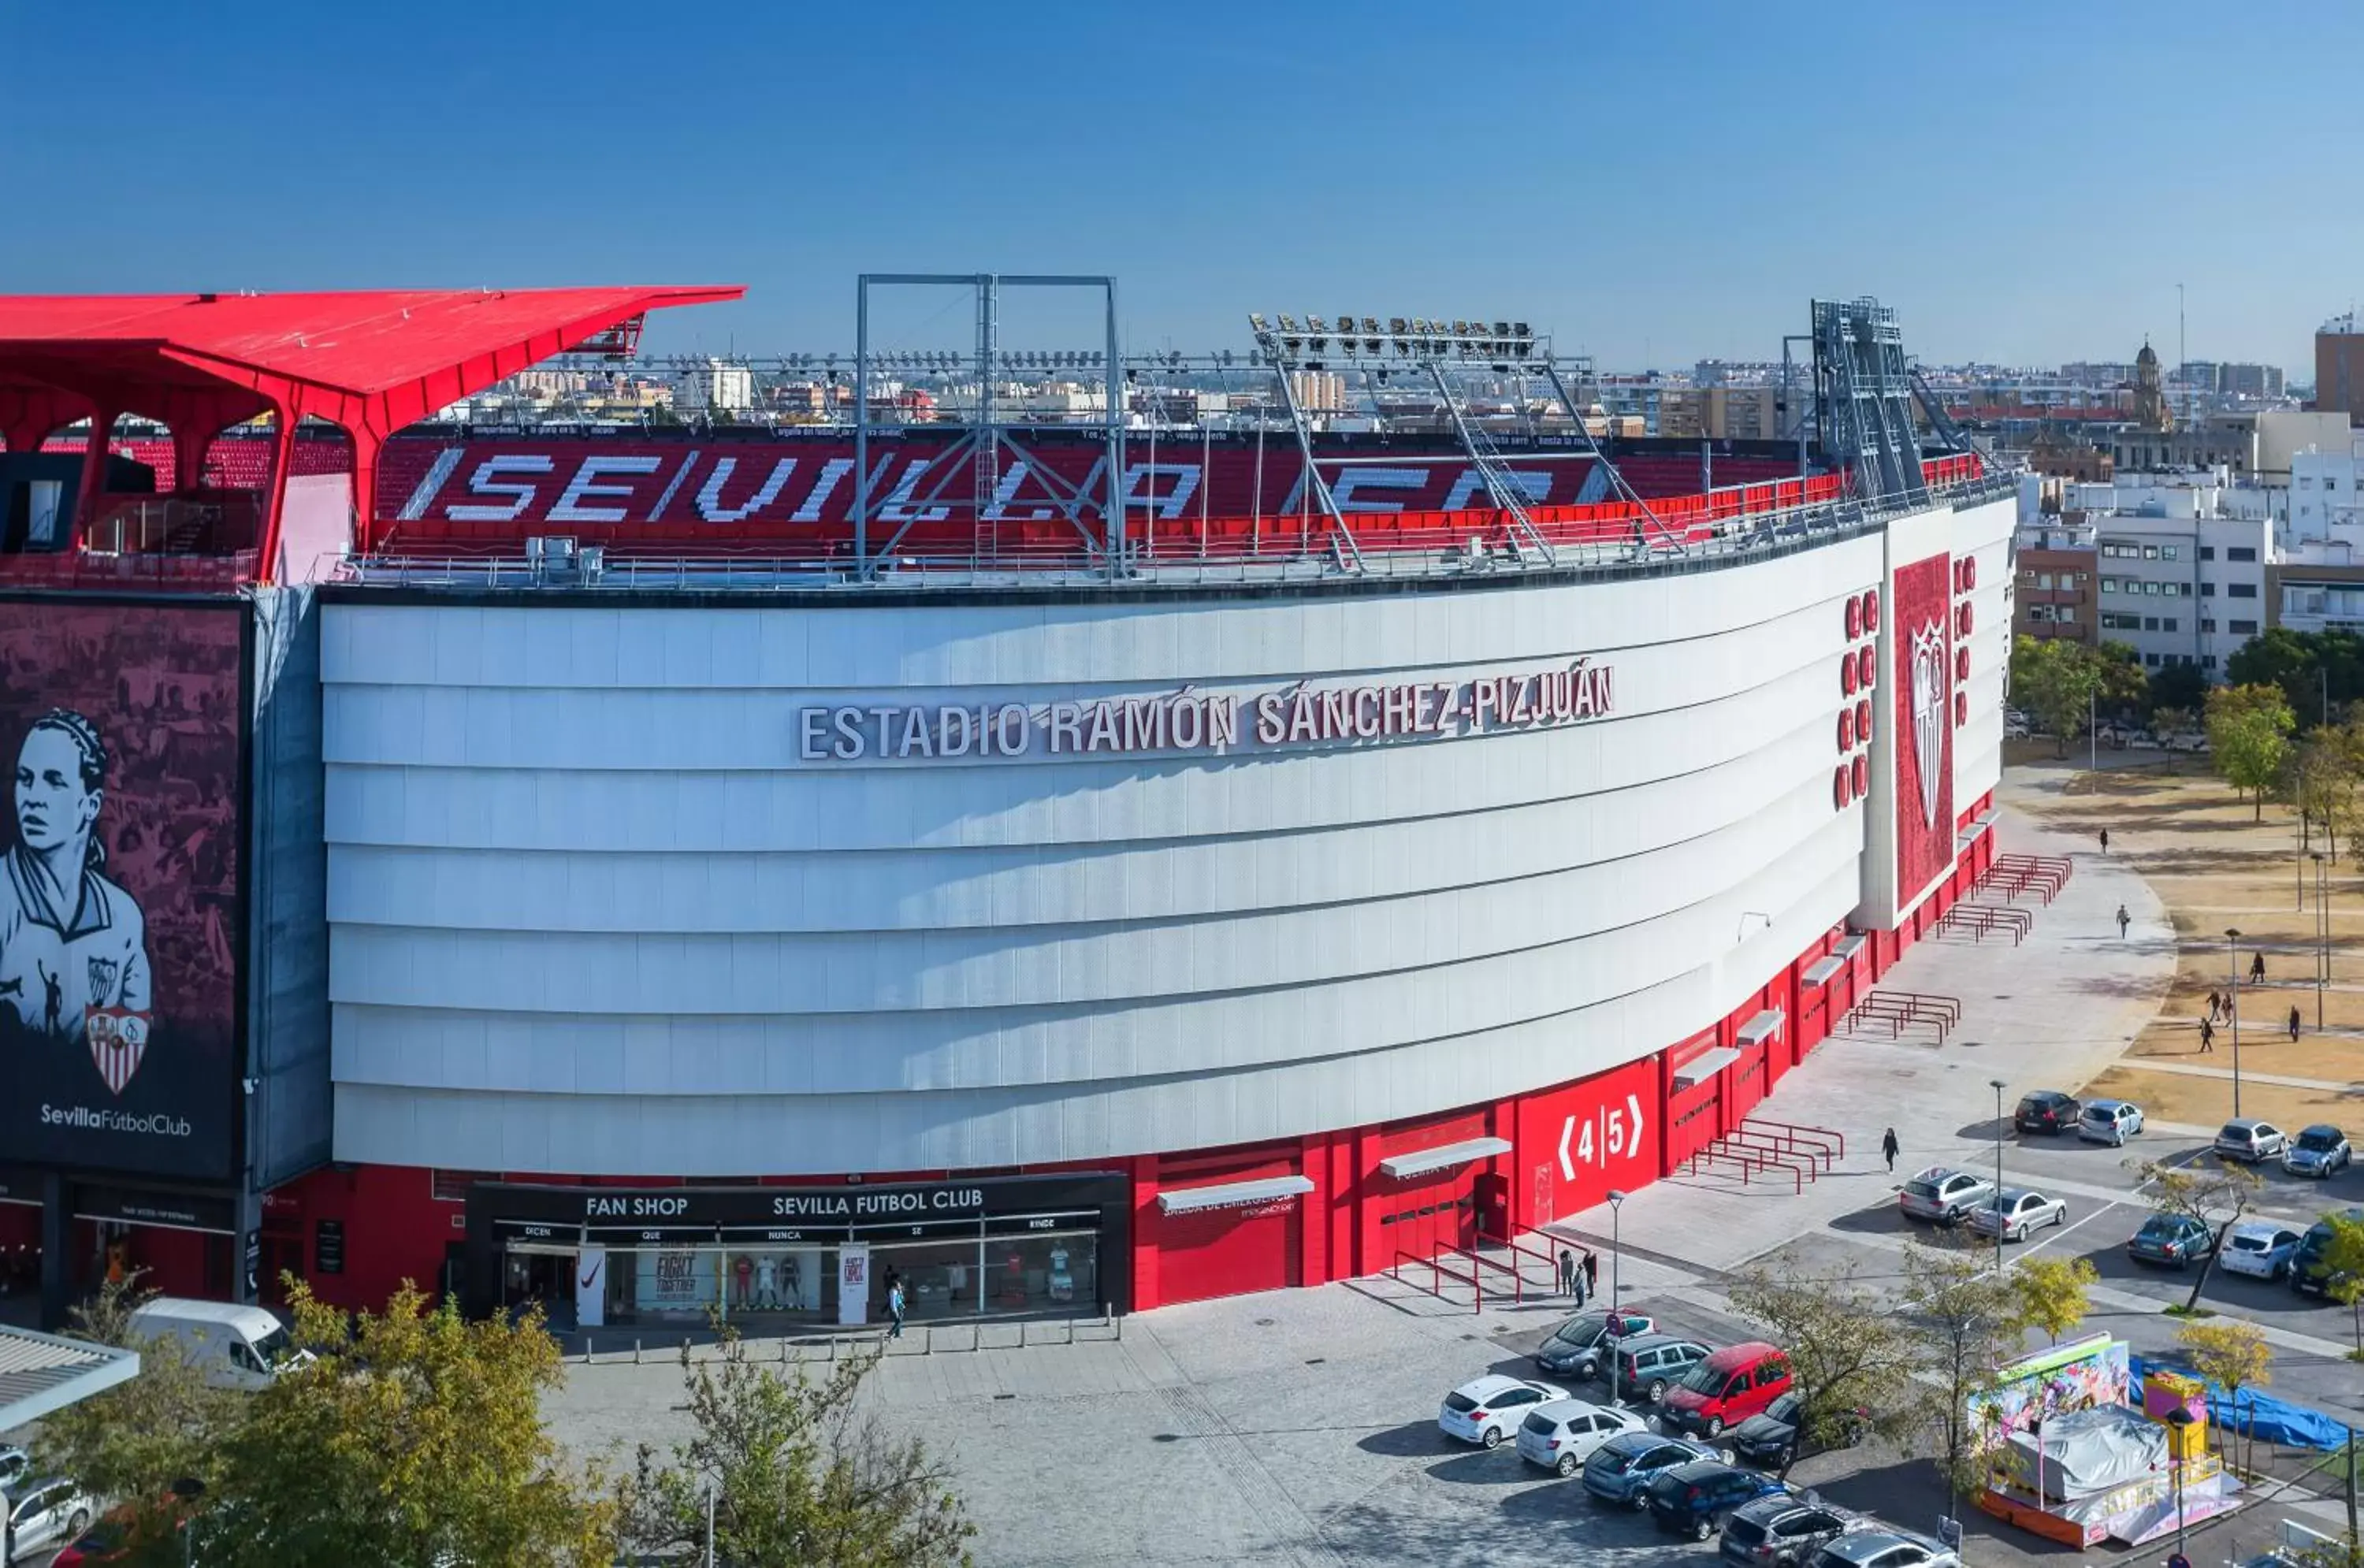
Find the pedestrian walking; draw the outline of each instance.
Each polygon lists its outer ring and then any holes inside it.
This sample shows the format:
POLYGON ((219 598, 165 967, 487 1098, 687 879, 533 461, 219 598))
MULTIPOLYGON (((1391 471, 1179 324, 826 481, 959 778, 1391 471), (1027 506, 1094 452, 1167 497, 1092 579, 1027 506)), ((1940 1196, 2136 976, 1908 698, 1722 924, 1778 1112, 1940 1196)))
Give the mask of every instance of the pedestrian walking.
POLYGON ((2130 916, 2125 906, 2122 904, 2117 909, 2115 919, 2121 933, 2122 940, 2125 939, 2130 926, 2130 916))
POLYGON ((2201 1049, 2202 1053, 2212 1052, 2213 1048, 2213 1043, 2214 1030, 2212 1018, 2204 1018, 2201 1020, 2200 1029, 2201 1049))
POLYGON ((2105 855, 2109 852, 2110 834, 2107 827, 2100 828, 2098 836, 2101 852, 2105 855))
POLYGON ((1893 1173, 1897 1158, 1901 1151, 1901 1145, 1894 1129, 1890 1127, 1886 1129, 1881 1143, 1881 1148, 1889 1173, 1893 1173))
POLYGON ((1574 1253, 1571 1249, 1564 1246, 1559 1251, 1557 1261, 1558 1290, 1562 1296, 1580 1296, 1578 1281, 1579 1275, 1574 1253))
POLYGON ((2288 1031, 2291 1041, 2295 1044, 2300 1038, 2301 1027, 2301 1018, 2300 1009, 2294 1004, 2290 1010, 2288 1017, 2288 1031))
POLYGON ((898 1339, 903 1329, 906 1307, 904 1286, 898 1278, 889 1288, 887 1296, 887 1304, 892 1324, 888 1338, 898 1339))
POLYGON ((2219 1018, 2222 1003, 2222 995, 2213 989, 2208 996, 2207 1022, 2213 1023, 2219 1018))
POLYGON ((1588 1293, 1598 1294, 1598 1265, 1597 1255, 1589 1248, 1582 1256, 1581 1266, 1588 1293))
POLYGON ((2256 984, 2264 983, 2266 973, 2262 951, 2254 952, 2248 978, 2251 984, 2256 984))

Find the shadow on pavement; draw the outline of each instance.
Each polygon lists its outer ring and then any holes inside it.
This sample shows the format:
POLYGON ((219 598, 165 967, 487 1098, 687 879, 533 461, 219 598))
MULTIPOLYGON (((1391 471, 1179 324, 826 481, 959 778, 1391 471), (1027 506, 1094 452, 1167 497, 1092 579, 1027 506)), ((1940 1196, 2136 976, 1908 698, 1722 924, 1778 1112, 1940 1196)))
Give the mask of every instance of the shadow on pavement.
POLYGON ((1544 1479, 1545 1473, 1524 1463, 1508 1440, 1495 1451, 1472 1450, 1440 1461, 1426 1467, 1427 1473, 1433 1479, 1454 1485, 1501 1486, 1544 1479))
POLYGON ((1462 1446, 1444 1436, 1433 1419, 1373 1432, 1357 1440, 1356 1446, 1362 1451, 1377 1455, 1398 1458, 1420 1458, 1455 1451, 1462 1446))

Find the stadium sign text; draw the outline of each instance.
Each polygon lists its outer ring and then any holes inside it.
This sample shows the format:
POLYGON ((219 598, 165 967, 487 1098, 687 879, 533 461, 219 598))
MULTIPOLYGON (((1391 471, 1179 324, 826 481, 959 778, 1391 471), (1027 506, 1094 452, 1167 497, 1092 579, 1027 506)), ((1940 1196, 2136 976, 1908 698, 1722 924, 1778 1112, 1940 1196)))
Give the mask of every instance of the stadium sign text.
POLYGON ((1613 710, 1612 667, 1579 660, 1568 668, 1484 676, 1457 683, 1404 683, 1313 687, 1302 684, 1250 696, 1194 691, 1042 704, 808 706, 798 714, 798 755, 805 762, 1021 756, 1039 750, 1054 753, 1210 752, 1416 737, 1450 738, 1497 731, 1552 728, 1605 717, 1613 710))

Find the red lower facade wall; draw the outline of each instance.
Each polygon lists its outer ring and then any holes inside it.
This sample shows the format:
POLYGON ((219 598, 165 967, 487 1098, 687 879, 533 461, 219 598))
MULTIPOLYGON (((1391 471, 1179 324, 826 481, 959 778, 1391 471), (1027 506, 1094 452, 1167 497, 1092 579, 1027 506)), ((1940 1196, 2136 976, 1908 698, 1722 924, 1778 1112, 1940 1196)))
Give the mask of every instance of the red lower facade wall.
MULTIPOLYGON (((1826 932, 1716 1026, 1651 1056, 1545 1089, 1418 1118, 1232 1149, 1141 1156, 1120 1162, 1132 1178, 1132 1296, 1136 1309, 1368 1275, 1416 1258, 1472 1245, 1478 1231, 1532 1230, 1564 1220, 1656 1179, 1738 1125, 1834 1028, 1857 1000, 1993 863, 1993 835, 1975 823, 1991 806, 1990 795, 1962 813, 1959 865, 1894 931, 1864 935, 1841 970, 1819 985, 1805 981, 1805 971, 1854 939, 1843 926, 1826 932), (1255 1207, 1165 1215, 1156 1201, 1159 1191, 1287 1176, 1305 1177, 1310 1192, 1255 1207), (1511 1151, 1408 1178, 1388 1176, 1383 1160, 1478 1139, 1501 1139, 1511 1151), (1703 1083, 1675 1090, 1677 1072, 1706 1051, 1740 1052, 1703 1083), (1768 1008, 1784 1020, 1770 1039, 1742 1047, 1739 1032, 1768 1008)), ((463 1235, 462 1182, 418 1168, 359 1166, 321 1171, 270 1195, 265 1212, 266 1264, 303 1274, 324 1299, 351 1307, 380 1305, 405 1279, 434 1291, 463 1235), (318 1272, 323 1221, 341 1232, 342 1270, 332 1276, 318 1272)), ((618 1176, 591 1179, 600 1185, 663 1186, 674 1177, 618 1176)), ((503 1173, 512 1180, 572 1181, 524 1173, 503 1173)), ((202 1264, 173 1257, 176 1276, 202 1264)))

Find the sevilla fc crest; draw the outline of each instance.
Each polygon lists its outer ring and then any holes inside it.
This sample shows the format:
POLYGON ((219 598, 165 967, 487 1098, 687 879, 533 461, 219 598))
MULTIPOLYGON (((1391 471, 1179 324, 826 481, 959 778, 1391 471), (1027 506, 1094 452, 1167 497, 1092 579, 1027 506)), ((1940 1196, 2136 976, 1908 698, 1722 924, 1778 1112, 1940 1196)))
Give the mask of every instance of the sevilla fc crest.
POLYGON ((143 1055, 146 1035, 144 1017, 130 1009, 119 1007, 92 1007, 85 1009, 85 1033, 94 1062, 112 1093, 119 1095, 137 1072, 143 1055))
POLYGON ((1919 790, 1926 827, 1937 826, 1945 740, 1950 715, 1946 691, 1947 677, 1946 640, 1942 626, 1933 619, 1913 634, 1910 664, 1910 697, 1912 737, 1919 775, 1919 790))

